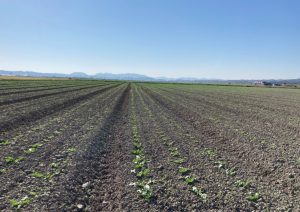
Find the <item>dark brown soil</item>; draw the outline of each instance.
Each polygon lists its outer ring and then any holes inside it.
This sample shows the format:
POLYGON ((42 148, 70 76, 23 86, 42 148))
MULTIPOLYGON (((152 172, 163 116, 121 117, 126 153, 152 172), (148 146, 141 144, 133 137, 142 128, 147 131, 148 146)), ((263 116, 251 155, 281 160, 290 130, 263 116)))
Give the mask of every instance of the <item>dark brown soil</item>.
POLYGON ((300 111, 300 89, 276 89, 221 86, 187 85, 84 81, 22 82, 4 81, 0 88, 3 93, 0 102, 1 115, 0 126, 0 183, 0 211, 22 210, 27 211, 300 211, 300 111), (151 191, 149 199, 142 195, 140 183, 146 183, 151 191), (144 158, 144 168, 136 168, 135 160, 138 156, 144 158), (147 174, 139 176, 137 172, 149 168, 147 174), (136 137, 140 143, 139 153, 134 153, 137 147, 136 137), (21 85, 25 90, 17 89, 21 85))

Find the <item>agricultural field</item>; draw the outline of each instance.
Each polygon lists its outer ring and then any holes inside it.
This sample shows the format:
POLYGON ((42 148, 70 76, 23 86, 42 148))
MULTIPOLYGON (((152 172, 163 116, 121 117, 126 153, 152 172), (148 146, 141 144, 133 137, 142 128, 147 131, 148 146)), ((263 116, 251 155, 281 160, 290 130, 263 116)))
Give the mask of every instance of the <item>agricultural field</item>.
POLYGON ((266 211, 300 211, 300 89, 210 85, 174 84, 118 82, 93 80, 14 80, 2 79, 0 83, 0 206, 0 211, 11 211, 19 209, 25 211, 266 211))

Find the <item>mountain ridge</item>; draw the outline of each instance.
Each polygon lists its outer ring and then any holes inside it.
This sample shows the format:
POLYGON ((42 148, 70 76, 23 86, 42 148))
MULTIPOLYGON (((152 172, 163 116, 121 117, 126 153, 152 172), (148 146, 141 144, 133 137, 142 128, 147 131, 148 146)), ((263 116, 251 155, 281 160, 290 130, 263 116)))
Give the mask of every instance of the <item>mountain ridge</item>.
POLYGON ((296 79, 253 79, 247 80, 243 79, 237 80, 230 80, 216 79, 204 78, 182 77, 177 78, 161 77, 151 77, 144 75, 132 73, 115 74, 111 73, 99 73, 92 75, 87 74, 83 72, 74 72, 70 74, 54 73, 43 73, 31 71, 14 71, 0 70, 0 75, 12 76, 45 77, 56 77, 73 78, 92 79, 115 80, 143 81, 152 82, 179 82, 202 83, 218 83, 223 84, 221 83, 243 84, 254 83, 257 81, 266 81, 272 83, 281 83, 296 84, 300 84, 300 78, 296 79))

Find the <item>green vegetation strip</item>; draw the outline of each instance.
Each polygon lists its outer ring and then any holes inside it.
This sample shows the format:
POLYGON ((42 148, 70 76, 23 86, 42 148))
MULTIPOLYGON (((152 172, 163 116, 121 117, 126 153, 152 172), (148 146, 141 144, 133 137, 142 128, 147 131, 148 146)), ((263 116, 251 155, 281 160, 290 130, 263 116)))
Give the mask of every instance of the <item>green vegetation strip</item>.
POLYGON ((131 172, 134 173, 137 179, 137 182, 130 184, 137 187, 137 191, 142 198, 147 201, 150 201, 154 196, 152 187, 151 187, 154 182, 154 181, 150 176, 150 172, 152 171, 148 168, 148 164, 150 161, 146 159, 143 149, 143 147, 139 133, 137 123, 138 125, 137 120, 135 112, 135 107, 133 103, 134 97, 132 94, 132 114, 131 118, 132 132, 132 143, 134 148, 132 151, 132 153, 135 157, 132 162, 133 162, 134 166, 131 172))
POLYGON ((198 177, 192 174, 192 170, 191 169, 187 167, 183 167, 181 164, 185 163, 186 161, 185 159, 181 157, 181 153, 177 147, 175 147, 174 142, 168 137, 164 133, 156 123, 155 119, 153 118, 154 116, 149 108, 145 103, 140 95, 140 93, 138 93, 144 108, 146 110, 149 117, 152 121, 152 123, 154 123, 156 129, 156 133, 159 135, 162 140, 164 145, 168 148, 170 155, 173 159, 172 161, 176 164, 178 165, 178 172, 182 177, 184 181, 190 188, 189 190, 197 196, 204 202, 206 202, 208 197, 206 192, 201 188, 200 188, 195 185, 197 181, 198 177))
MULTIPOLYGON (((228 163, 221 159, 217 159, 220 158, 215 150, 209 148, 205 148, 202 154, 208 157, 214 161, 214 164, 219 170, 224 171, 227 176, 232 177, 233 177, 237 175, 237 171, 235 167, 229 167, 228 163)), ((261 196, 259 192, 255 192, 249 191, 250 188, 254 189, 254 185, 251 184, 251 181, 247 180, 240 179, 236 181, 235 185, 240 188, 243 188, 244 192, 248 190, 248 196, 245 198, 249 201, 256 202, 261 198, 261 196)), ((169 118, 167 118, 164 114, 160 113, 160 117, 164 119, 168 122, 173 124, 174 126, 178 131, 179 132, 183 130, 179 124, 169 118)), ((179 156, 180 154, 177 150, 173 148, 169 148, 173 157, 175 156, 179 156)), ((181 136, 185 136, 188 137, 191 141, 195 140, 195 137, 194 137, 188 133, 186 134, 179 133, 183 135, 181 136)), ((162 137, 162 138, 162 139, 165 145, 172 146, 174 142, 166 143, 167 139, 168 138, 162 137)), ((178 164, 181 164, 185 161, 182 159, 176 159, 172 161, 178 164)), ((150 113, 149 117, 154 117, 151 111, 149 110, 145 103, 143 103, 145 107, 147 107, 146 110, 150 113)), ((164 133, 159 131, 158 131, 157 133, 164 133)))

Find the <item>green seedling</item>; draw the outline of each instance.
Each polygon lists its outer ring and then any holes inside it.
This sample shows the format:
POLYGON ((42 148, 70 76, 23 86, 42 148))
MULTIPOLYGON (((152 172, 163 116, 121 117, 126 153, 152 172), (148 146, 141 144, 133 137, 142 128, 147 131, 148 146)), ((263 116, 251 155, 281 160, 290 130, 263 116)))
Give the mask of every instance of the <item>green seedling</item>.
POLYGON ((183 159, 177 159, 172 161, 177 164, 181 164, 185 162, 185 160, 183 159))
POLYGON ((133 150, 132 153, 132 154, 137 155, 139 155, 143 152, 139 149, 135 149, 137 150, 133 150))
POLYGON ((169 151, 174 152, 174 151, 178 151, 178 148, 174 147, 170 147, 169 150, 169 151))
POLYGON ((174 143, 175 142, 171 142, 167 143, 168 146, 172 146, 174 143))
POLYGON ((266 144, 267 143, 266 140, 262 140, 261 143, 262 144, 266 144))
POLYGON ((296 164, 299 165, 300 165, 300 159, 299 157, 296 161, 296 164))
POLYGON ((12 143, 6 140, 0 140, 0 146, 6 146, 10 144, 12 143))
POLYGON ((145 169, 144 169, 137 173, 137 177, 145 177, 149 175, 150 174, 150 170, 151 169, 147 168, 145 169))
POLYGON ((196 180, 197 179, 193 176, 186 176, 185 178, 185 182, 189 185, 195 184, 194 183, 196 180))
POLYGON ((220 169, 225 168, 226 163, 225 162, 220 160, 221 161, 217 161, 216 163, 216 167, 218 167, 220 169))
POLYGON ((56 171, 53 173, 48 172, 45 176, 44 174, 44 179, 51 181, 53 180, 51 179, 55 176, 60 174, 60 171, 56 171))
POLYGON ((30 148, 26 150, 23 151, 27 154, 30 154, 36 152, 37 148, 30 148))
POLYGON ((37 143, 32 145, 31 144, 31 148, 38 148, 43 146, 43 144, 37 143))
POLYGON ((19 201, 15 199, 11 199, 10 201, 10 205, 15 208, 19 209, 25 206, 29 205, 32 200, 27 196, 26 196, 19 201))
POLYGON ((175 157, 179 157, 180 155, 180 154, 178 150, 174 150, 176 151, 172 151, 171 154, 170 152, 171 156, 175 157))
POLYGON ((226 169, 225 171, 227 175, 231 176, 235 176, 236 174, 235 168, 230 168, 232 169, 226 169))
POLYGON ((38 195, 38 193, 36 192, 30 191, 29 194, 33 197, 37 197, 38 195))
POLYGON ((135 163, 134 168, 137 169, 141 169, 146 166, 146 165, 148 162, 145 158, 142 158, 134 160, 134 165, 135 163))
POLYGON ((134 143, 135 142, 139 142, 140 139, 139 138, 138 134, 135 135, 134 133, 133 138, 134 143))
POLYGON ((8 164, 11 164, 15 162, 14 158, 11 156, 9 156, 5 158, 5 162, 8 164))
POLYGON ((136 169, 142 169, 144 166, 145 168, 146 160, 142 160, 144 161, 140 161, 140 162, 135 164, 134 167, 136 169))
POLYGON ((57 131, 52 132, 55 134, 60 134, 62 132, 55 130, 57 131))
POLYGON ((203 152, 210 157, 214 157, 216 154, 214 150, 212 149, 208 149, 203 152))
POLYGON ((261 197, 259 193, 258 192, 254 193, 250 192, 252 193, 249 193, 248 197, 247 195, 247 200, 254 202, 257 202, 260 198, 261 197))
POLYGON ((143 155, 136 155, 136 156, 133 160, 132 162, 137 165, 142 165, 143 166, 150 161, 148 159, 147 161, 143 155))
POLYGON ((133 142, 133 146, 137 149, 140 149, 142 146, 140 142, 133 142))
POLYGON ((153 197, 153 192, 150 186, 149 185, 149 184, 142 185, 144 184, 142 183, 143 184, 139 184, 139 187, 141 187, 137 190, 141 197, 147 201, 151 200, 153 197))
POLYGON ((59 164, 58 163, 54 163, 54 162, 50 164, 51 168, 57 169, 58 167, 59 169, 59 164))
POLYGON ((251 182, 247 180, 246 181, 238 180, 236 183, 237 186, 243 188, 248 188, 251 184, 251 182))
POLYGON ((16 159, 11 156, 9 156, 5 158, 5 162, 8 164, 17 164, 21 161, 24 160, 24 157, 17 157, 16 159))
POLYGON ((192 192, 198 196, 205 202, 207 201, 207 195, 203 190, 198 188, 195 186, 193 186, 191 190, 192 192))
POLYGON ((59 172, 51 173, 49 172, 45 174, 42 173, 37 171, 34 171, 31 175, 32 177, 37 178, 42 178, 46 180, 51 180, 55 175, 59 174, 59 172))
POLYGON ((5 169, 0 169, 0 175, 2 173, 6 173, 7 170, 5 169))
POLYGON ((70 147, 72 148, 68 148, 67 151, 69 153, 75 153, 76 152, 76 148, 74 147, 70 147))
POLYGON ((45 175, 43 173, 36 171, 34 171, 31 175, 32 177, 39 178, 45 178, 45 175))
POLYGON ((36 150, 40 147, 44 145, 42 144, 35 144, 31 145, 29 149, 23 151, 27 154, 30 154, 36 152, 36 150))
POLYGON ((164 137, 162 137, 163 143, 165 143, 166 144, 168 140, 168 138, 164 137))
POLYGON ((190 171, 188 168, 180 167, 179 168, 179 173, 181 173, 183 175, 188 174, 190 171))

